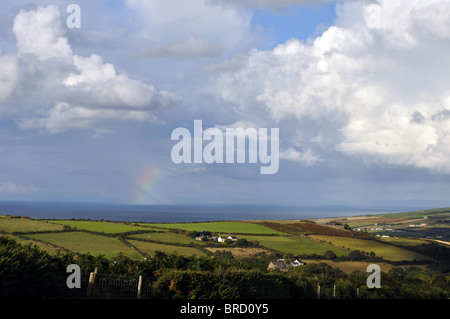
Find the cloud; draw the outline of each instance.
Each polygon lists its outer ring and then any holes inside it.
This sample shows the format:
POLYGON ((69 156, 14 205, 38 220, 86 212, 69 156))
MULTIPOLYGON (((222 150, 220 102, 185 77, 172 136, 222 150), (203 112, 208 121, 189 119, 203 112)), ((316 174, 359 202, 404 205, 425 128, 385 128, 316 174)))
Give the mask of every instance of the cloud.
MULTIPOLYGON (((297 6, 302 5, 318 4, 332 2, 336 0, 215 0, 220 1, 229 4, 242 5, 250 8, 257 9, 266 9, 266 8, 277 11, 285 7, 297 6)), ((349 1, 354 1, 352 0, 346 0, 349 1)))
POLYGON ((18 184, 8 181, 8 182, 0 184, 0 193, 28 193, 41 191, 41 189, 32 185, 27 185, 27 186, 19 184, 18 184))
POLYGON ((20 77, 19 63, 16 57, 12 55, 4 55, 0 53, 0 69, 2 70, 0 74, 0 105, 8 100, 13 94, 19 85, 20 77))
POLYGON ((78 56, 74 56, 74 65, 78 71, 70 74, 63 82, 65 89, 62 93, 63 97, 75 104, 94 106, 101 108, 114 109, 152 109, 165 108, 170 106, 178 99, 175 95, 165 91, 157 91, 154 87, 128 77, 122 74, 118 74, 115 69, 114 65, 108 63, 104 63, 100 56, 94 54, 87 58, 78 56))
POLYGON ((177 57, 182 58, 205 57, 212 57, 220 55, 224 47, 210 43, 201 37, 192 35, 185 40, 180 41, 171 43, 166 45, 161 44, 155 45, 145 50, 142 56, 147 57, 177 57))
POLYGON ((179 100, 175 94, 162 90, 118 72, 113 64, 104 62, 100 55, 95 54, 85 57, 73 54, 72 49, 65 35, 61 14, 57 6, 47 6, 28 11, 21 10, 15 18, 13 28, 18 52, 16 56, 0 55, 0 66, 5 65, 4 72, 0 79, 0 87, 6 93, 0 97, 0 103, 4 103, 11 99, 15 92, 26 92, 21 99, 31 105, 28 109, 33 108, 34 112, 17 120, 20 129, 38 129, 53 133, 57 133, 72 129, 81 129, 93 127, 105 121, 152 121, 156 119, 151 111, 167 108, 175 104, 179 100))
POLYGON ((168 0, 164 1, 154 0, 125 0, 126 5, 135 19, 135 23, 140 27, 136 35, 140 40, 148 43, 146 53, 151 56, 167 55, 188 57, 195 56, 215 56, 223 52, 230 52, 239 48, 251 46, 256 40, 253 34, 251 24, 252 14, 250 10, 233 6, 225 5, 219 2, 207 0, 193 0, 189 1, 179 0, 168 0), (200 47, 195 50, 194 45, 200 47))
POLYGON ((377 4, 360 1, 344 2, 338 5, 336 25, 330 27, 320 36, 307 42, 291 39, 271 50, 252 50, 236 69, 217 69, 213 77, 214 81, 211 91, 233 105, 235 112, 246 119, 262 118, 264 114, 280 124, 280 131, 299 132, 309 136, 300 143, 284 144, 285 149, 294 148, 284 154, 286 159, 301 159, 302 155, 295 151, 295 147, 311 150, 319 158, 327 159, 326 152, 335 151, 370 162, 377 162, 418 167, 450 174, 450 163, 447 158, 450 153, 450 92, 448 85, 450 78, 450 63, 447 57, 450 53, 450 2, 442 0, 419 1, 401 0, 396 1, 380 0, 377 4))
POLYGON ((86 129, 94 127, 100 123, 111 121, 125 121, 148 122, 156 122, 156 117, 147 111, 100 109, 93 109, 80 106, 76 106, 65 103, 59 103, 43 113, 42 116, 38 116, 23 118, 17 121, 19 128, 24 129, 38 129, 53 134, 59 133, 73 129, 86 129))
POLYGON ((280 151, 280 159, 296 162, 300 163, 307 167, 309 167, 313 166, 322 161, 322 159, 317 156, 312 150, 308 149, 305 151, 301 152, 292 147, 288 148, 290 149, 280 151))
POLYGON ((54 6, 49 6, 45 7, 38 7, 36 11, 29 11, 21 10, 14 20, 13 32, 17 40, 17 46, 19 54, 33 54, 37 56, 40 61, 52 58, 60 59, 66 63, 70 63, 72 59, 72 50, 67 39, 64 35, 64 31, 60 12, 58 7, 54 6))

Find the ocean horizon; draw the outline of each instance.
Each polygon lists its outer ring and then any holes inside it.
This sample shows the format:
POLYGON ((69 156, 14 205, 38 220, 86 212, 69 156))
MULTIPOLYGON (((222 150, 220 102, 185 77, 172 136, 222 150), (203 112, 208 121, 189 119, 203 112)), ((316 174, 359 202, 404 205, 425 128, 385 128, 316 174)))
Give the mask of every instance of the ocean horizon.
POLYGON ((406 206, 365 208, 349 206, 318 206, 310 207, 246 205, 230 205, 226 204, 210 205, 140 205, 118 204, 90 203, 56 202, 16 201, 0 201, 0 215, 9 215, 42 219, 79 219, 102 220, 133 222, 147 222, 164 223, 242 220, 277 220, 312 219, 330 217, 344 217, 390 213, 407 212, 427 208, 406 206))

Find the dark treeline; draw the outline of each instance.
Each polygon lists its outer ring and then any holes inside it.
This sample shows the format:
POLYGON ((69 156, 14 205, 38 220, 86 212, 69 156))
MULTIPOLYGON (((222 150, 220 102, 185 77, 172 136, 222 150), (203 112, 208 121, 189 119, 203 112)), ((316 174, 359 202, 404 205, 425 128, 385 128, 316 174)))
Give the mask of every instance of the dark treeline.
POLYGON ((276 256, 263 253, 250 258, 236 260, 229 252, 222 252, 206 257, 170 255, 158 252, 142 261, 134 261, 122 255, 108 259, 103 256, 94 256, 87 254, 78 255, 63 253, 52 255, 31 245, 22 245, 9 238, 0 236, 0 299, 58 299, 67 296, 66 280, 69 275, 66 271, 66 267, 71 264, 80 265, 82 276, 86 277, 97 268, 99 274, 105 277, 126 280, 144 276, 146 285, 144 298, 167 299, 177 298, 218 299, 248 299, 261 298, 268 299, 317 298, 317 285, 322 287, 321 298, 450 298, 450 286, 447 265, 430 264, 425 271, 413 265, 406 268, 394 267, 387 273, 382 273, 381 288, 367 289, 366 282, 368 274, 363 270, 347 274, 324 263, 313 263, 292 268, 288 272, 268 271, 267 266, 276 256), (334 296, 331 291, 335 285, 334 296))

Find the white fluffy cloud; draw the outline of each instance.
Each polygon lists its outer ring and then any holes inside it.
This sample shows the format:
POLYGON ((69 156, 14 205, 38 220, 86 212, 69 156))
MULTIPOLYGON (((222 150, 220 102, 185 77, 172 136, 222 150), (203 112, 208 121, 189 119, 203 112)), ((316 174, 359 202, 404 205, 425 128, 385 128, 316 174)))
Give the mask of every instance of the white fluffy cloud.
POLYGON ((20 73, 19 68, 18 61, 16 57, 12 55, 4 55, 0 53, 0 69, 2 70, 0 74, 0 105, 8 100, 12 95, 16 89, 19 83, 20 79, 20 73))
MULTIPOLYGON (((330 149, 371 161, 380 161, 393 164, 408 165, 450 173, 450 86, 450 63, 448 57, 450 53, 450 2, 443 0, 380 0, 377 4, 353 1, 340 4, 337 8, 338 18, 335 26, 330 27, 319 37, 307 43, 292 39, 270 51, 252 51, 238 70, 224 71, 217 77, 213 91, 224 99, 237 105, 236 111, 251 118, 267 114, 282 127, 297 127, 300 131, 307 126, 314 128, 300 146, 304 149, 330 149)), ((305 159, 317 157, 315 152, 300 154, 293 150, 284 154, 287 159, 305 159)))
POLYGON ((67 39, 64 35, 64 30, 62 23, 61 15, 58 7, 54 6, 38 7, 36 11, 29 11, 21 10, 16 17, 14 22, 13 31, 17 41, 17 46, 19 54, 33 54, 37 56, 40 61, 52 58, 60 59, 66 63, 70 63, 72 59, 72 50, 67 39))
POLYGON ((38 107, 33 114, 19 120, 19 127, 23 129, 41 129, 52 133, 56 133, 75 128, 88 128, 103 122, 114 120, 147 121, 155 120, 152 110, 169 107, 177 101, 176 94, 164 91, 159 91, 152 86, 119 73, 113 64, 104 62, 101 56, 94 54, 88 57, 74 55, 65 33, 60 10, 55 6, 47 6, 28 11, 23 10, 16 16, 12 30, 16 38, 17 56, 0 55, 0 65, 4 71, 0 77, 0 88, 2 92, 0 103, 9 101, 15 90, 26 91, 27 96, 33 96, 32 107, 38 107))

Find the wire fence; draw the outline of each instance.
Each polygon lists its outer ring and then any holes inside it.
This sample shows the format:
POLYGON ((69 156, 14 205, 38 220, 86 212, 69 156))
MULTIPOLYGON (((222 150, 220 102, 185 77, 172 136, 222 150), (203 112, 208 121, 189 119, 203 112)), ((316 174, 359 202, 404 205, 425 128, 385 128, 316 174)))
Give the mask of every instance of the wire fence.
POLYGON ((124 279, 110 278, 110 277, 98 274, 94 275, 91 272, 90 276, 84 275, 81 276, 80 288, 66 288, 64 294, 63 298, 68 299, 139 299, 150 298, 152 295, 152 282, 141 277, 134 279, 124 279))
MULTIPOLYGON (((72 299, 151 299, 155 298, 153 287, 154 282, 146 279, 141 276, 133 279, 123 279, 111 278, 104 275, 91 273, 90 276, 85 275, 81 277, 81 288, 66 288, 63 298, 72 299)), ((317 285, 313 295, 308 298, 325 299, 341 299, 345 298, 358 299, 362 299, 371 298, 372 294, 372 289, 366 289, 366 287, 341 287, 336 285, 330 286, 323 286, 317 285)))

